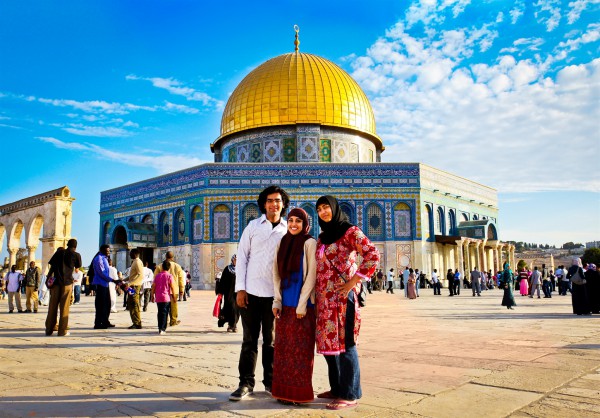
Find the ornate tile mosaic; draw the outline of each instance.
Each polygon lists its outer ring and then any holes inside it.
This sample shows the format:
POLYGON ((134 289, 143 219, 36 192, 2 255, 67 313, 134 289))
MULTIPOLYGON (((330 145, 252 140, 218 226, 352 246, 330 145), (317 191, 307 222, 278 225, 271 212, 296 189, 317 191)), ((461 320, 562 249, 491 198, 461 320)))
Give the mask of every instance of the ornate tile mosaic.
POLYGON ((237 162, 243 163, 248 162, 249 162, 250 158, 250 144, 242 144, 237 147, 237 162))
POLYGON ((252 143, 251 146, 250 162, 261 162, 262 160, 262 150, 261 143, 252 143))
POLYGON ((281 149, 281 139, 274 139, 272 140, 266 140, 264 144, 264 162, 279 162, 282 160, 281 149))
POLYGON ((191 269, 192 279, 192 283, 200 283, 201 265, 201 260, 200 247, 200 245, 192 246, 192 264, 191 269))
POLYGON ((229 148, 225 148, 222 152, 221 157, 221 161, 226 162, 230 161, 229 160, 229 148))
POLYGON ((349 150, 348 143, 344 141, 333 141, 333 156, 332 161, 338 163, 347 163, 349 160, 349 150))
POLYGON ((228 212, 214 212, 213 215, 213 235, 214 239, 221 240, 227 240, 231 239, 231 214, 228 212))
POLYGON ((396 244, 397 270, 402 272, 407 266, 411 268, 412 260, 412 244, 396 244))
POLYGON ((357 144, 355 143, 350 143, 350 153, 349 162, 354 163, 358 163, 359 161, 359 148, 357 144))
POLYGON ((321 162, 331 162, 331 140, 327 139, 320 139, 319 160, 321 162))
POLYGON ((217 273, 223 270, 226 265, 225 262, 225 246, 213 246, 213 252, 212 261, 213 259, 212 268, 211 281, 214 286, 214 279, 217 273))
POLYGON ((391 217, 392 219, 391 212, 391 203, 386 201, 385 206, 385 214, 386 224, 385 222, 386 230, 386 238, 391 240, 392 236, 392 226, 391 217))
POLYGON ((234 203, 233 212, 233 238, 235 241, 239 240, 240 235, 239 214, 239 203, 235 204, 234 203))
POLYGON ((231 146, 233 147, 228 148, 228 162, 236 162, 237 160, 237 151, 235 146, 231 146))
POLYGON ((410 238, 412 234, 411 233, 411 223, 410 210, 395 210, 394 213, 395 237, 400 238, 410 238))
POLYGON ((319 153, 318 137, 303 136, 298 138, 299 143, 298 148, 299 157, 298 155, 298 161, 303 162, 318 162, 319 158, 319 153))
POLYGON ((285 138, 283 141, 283 161, 286 162, 295 162, 296 160, 296 139, 294 138, 285 138))

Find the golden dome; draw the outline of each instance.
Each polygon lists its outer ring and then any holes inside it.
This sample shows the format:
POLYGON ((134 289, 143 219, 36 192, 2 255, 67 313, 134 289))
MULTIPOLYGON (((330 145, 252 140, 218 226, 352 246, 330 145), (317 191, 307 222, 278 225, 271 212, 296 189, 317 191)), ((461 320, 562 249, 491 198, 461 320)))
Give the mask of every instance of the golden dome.
POLYGON ((278 56, 267 61, 255 69, 244 78, 231 95, 224 110, 221 123, 221 134, 217 142, 228 135, 248 129, 305 123, 345 128, 361 132, 371 137, 378 148, 382 149, 382 143, 376 132, 374 113, 366 95, 352 77, 334 63, 316 55, 296 52, 278 56))

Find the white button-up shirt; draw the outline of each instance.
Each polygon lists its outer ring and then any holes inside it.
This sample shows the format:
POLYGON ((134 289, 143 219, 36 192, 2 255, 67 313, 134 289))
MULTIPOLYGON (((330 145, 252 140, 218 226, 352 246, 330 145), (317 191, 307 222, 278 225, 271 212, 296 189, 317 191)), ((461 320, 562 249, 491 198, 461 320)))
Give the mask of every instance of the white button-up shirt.
POLYGON ((264 213, 261 217, 250 222, 243 232, 238 245, 236 269, 236 280, 235 291, 245 290, 249 294, 260 297, 274 297, 273 269, 273 261, 276 256, 276 248, 280 241, 287 231, 287 222, 282 218, 279 224, 274 229, 264 213))

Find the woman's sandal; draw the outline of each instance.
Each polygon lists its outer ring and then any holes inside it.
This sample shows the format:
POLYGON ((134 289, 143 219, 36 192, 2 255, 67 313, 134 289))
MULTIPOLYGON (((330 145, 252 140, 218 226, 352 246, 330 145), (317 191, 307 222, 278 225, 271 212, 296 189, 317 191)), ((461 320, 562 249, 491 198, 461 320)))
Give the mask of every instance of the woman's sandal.
POLYGON ((326 408, 332 410, 339 410, 347 408, 354 407, 358 405, 358 402, 355 400, 352 401, 340 399, 337 399, 333 401, 326 405, 326 408))
POLYGON ((332 391, 328 391, 320 393, 317 396, 317 398, 326 399, 336 399, 336 395, 335 397, 331 392, 332 391))

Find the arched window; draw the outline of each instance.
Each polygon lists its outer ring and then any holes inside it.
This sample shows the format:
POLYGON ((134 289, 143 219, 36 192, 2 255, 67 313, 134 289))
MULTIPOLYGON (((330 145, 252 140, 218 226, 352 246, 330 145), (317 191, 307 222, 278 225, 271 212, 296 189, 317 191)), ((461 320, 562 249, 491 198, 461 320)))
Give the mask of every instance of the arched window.
POLYGON ((131 222, 131 223, 135 222, 135 218, 133 217, 129 217, 127 220, 127 222, 131 222))
POLYGON ((384 240, 384 217, 382 208, 378 205, 372 202, 366 209, 366 220, 367 228, 366 228, 368 237, 373 240, 384 240))
POLYGON ((407 204, 403 203, 399 203, 394 206, 394 215, 395 237, 398 238, 411 238, 412 234, 411 209, 407 204))
POLYGON ((175 226, 174 230, 175 236, 175 243, 180 244, 185 243, 185 233, 186 229, 185 216, 183 209, 178 209, 175 215, 175 226))
POLYGON ((126 245, 127 245, 127 233, 124 226, 120 225, 118 226, 117 226, 113 232, 113 244, 126 245))
POLYGON ((217 241, 227 241, 231 240, 231 211, 229 207, 225 205, 217 205, 213 210, 213 220, 212 224, 213 232, 213 239, 217 241))
POLYGON ((153 216, 150 214, 146 214, 142 219, 142 223, 147 224, 153 224, 154 222, 153 216))
POLYGON ((452 209, 448 211, 448 223, 449 235, 453 236, 457 236, 456 225, 456 215, 455 211, 452 209))
POLYGON ((464 213, 462 213, 462 220, 465 221, 469 221, 469 219, 468 214, 464 213))
POLYGON ((159 218, 159 224, 158 233, 159 245, 164 246, 168 246, 171 242, 171 233, 170 235, 171 229, 169 223, 169 217, 166 212, 162 212, 159 218))
POLYGON ((309 235, 310 234, 316 238, 318 234, 318 229, 317 228, 318 222, 316 216, 316 212, 312 205, 310 204, 305 204, 301 206, 302 210, 303 208, 307 213, 310 225, 309 235))
POLYGON ((106 222, 104 225, 103 230, 103 235, 104 239, 103 244, 107 244, 106 245, 110 244, 110 232, 111 224, 110 222, 106 222))
POLYGON ((476 214, 474 214, 472 218, 474 220, 478 220, 479 218, 480 217, 476 214))
POLYGON ((444 211, 442 207, 438 207, 436 212, 435 227, 435 233, 438 235, 445 235, 445 234, 444 211))
POLYGON ((198 241, 202 239, 203 229, 202 210, 199 206, 195 206, 191 212, 192 234, 192 241, 198 241))
POLYGON ((433 240, 433 213, 432 208, 429 204, 425 204, 425 211, 424 215, 422 219, 423 227, 423 232, 425 240, 433 240))
POLYGON ((354 224, 355 222, 354 210, 352 206, 348 203, 346 202, 342 202, 341 204, 340 202, 340 207, 343 212, 347 217, 349 222, 354 224))
POLYGON ((487 233, 487 239, 490 240, 498 240, 497 231, 494 225, 490 223, 488 226, 487 233))
POLYGON ((242 214, 242 230, 246 228, 246 227, 251 221, 260 217, 260 212, 257 204, 252 203, 248 203, 243 209, 242 214))

